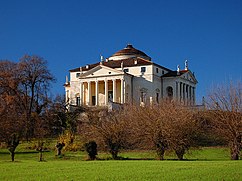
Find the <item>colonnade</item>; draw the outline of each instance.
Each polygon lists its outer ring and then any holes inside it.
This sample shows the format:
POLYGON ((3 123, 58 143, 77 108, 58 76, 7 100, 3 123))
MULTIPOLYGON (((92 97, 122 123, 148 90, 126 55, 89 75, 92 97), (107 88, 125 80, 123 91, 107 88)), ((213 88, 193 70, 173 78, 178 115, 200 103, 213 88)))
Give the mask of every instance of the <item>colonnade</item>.
POLYGON ((176 82, 176 96, 178 100, 179 100, 187 105, 194 105, 195 103, 195 87, 182 82, 176 82))
POLYGON ((123 78, 119 78, 121 79, 112 79, 96 80, 82 81, 81 79, 80 86, 80 94, 79 92, 80 98, 80 104, 83 105, 93 106, 92 105, 98 106, 101 105, 108 105, 108 100, 113 99, 111 101, 123 104, 124 102, 125 104, 125 82, 123 78), (94 82, 94 87, 93 85, 94 82), (95 97, 95 102, 94 100, 95 97))

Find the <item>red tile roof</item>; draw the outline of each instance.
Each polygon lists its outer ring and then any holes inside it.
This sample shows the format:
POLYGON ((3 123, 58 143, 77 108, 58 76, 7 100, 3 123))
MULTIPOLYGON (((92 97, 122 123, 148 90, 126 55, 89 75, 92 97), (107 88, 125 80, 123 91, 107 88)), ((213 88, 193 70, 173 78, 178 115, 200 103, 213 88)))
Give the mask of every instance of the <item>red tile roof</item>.
MULTIPOLYGON (((105 62, 100 62, 88 65, 88 69, 87 66, 85 66, 81 67, 82 71, 86 71, 91 69, 97 66, 101 63, 102 63, 102 65, 112 68, 120 68, 121 66, 122 61, 123 63, 123 67, 130 67, 137 66, 148 65, 152 65, 153 63, 151 61, 143 59, 144 58, 132 58, 120 60, 112 60, 105 62), (137 61, 136 65, 135 62, 135 61, 137 61)), ((78 68, 72 69, 71 68, 70 72, 79 72, 80 70, 79 66, 78 68)))
POLYGON ((111 57, 125 55, 136 55, 148 57, 145 53, 141 51, 136 49, 130 44, 129 43, 126 47, 126 48, 123 49, 118 51, 111 56, 111 57))

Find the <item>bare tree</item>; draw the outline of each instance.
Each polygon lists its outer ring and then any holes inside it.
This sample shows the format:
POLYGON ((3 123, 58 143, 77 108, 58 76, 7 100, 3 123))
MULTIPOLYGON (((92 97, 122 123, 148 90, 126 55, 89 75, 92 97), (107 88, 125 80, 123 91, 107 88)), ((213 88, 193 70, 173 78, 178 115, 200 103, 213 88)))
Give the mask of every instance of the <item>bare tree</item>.
POLYGON ((50 85, 50 83, 54 81, 55 80, 53 76, 50 72, 47 67, 47 62, 42 58, 38 56, 32 56, 26 55, 21 58, 21 60, 18 64, 18 69, 20 76, 21 83, 19 86, 19 90, 22 100, 22 104, 24 112, 25 110, 26 124, 26 137, 27 139, 34 134, 33 130, 34 124, 34 120, 32 116, 31 117, 32 113, 36 113, 39 115, 48 104, 49 102, 48 93, 50 85))
POLYGON ((129 141, 130 141, 129 136, 130 138, 130 130, 129 125, 127 119, 124 119, 125 116, 123 111, 121 110, 117 112, 113 112, 107 113, 106 111, 94 110, 96 111, 92 111, 86 112, 87 117, 87 121, 82 123, 81 127, 81 134, 85 137, 87 142, 93 140, 98 144, 99 148, 102 147, 106 150, 111 154, 113 159, 119 159, 118 154, 121 150, 122 149, 127 148, 131 145, 129 141))
POLYGON ((155 149, 158 157, 158 159, 163 160, 165 151, 166 150, 168 149, 168 141, 165 137, 165 123, 163 117, 162 107, 158 106, 159 105, 153 106, 148 106, 142 107, 133 105, 129 105, 124 108, 126 116, 129 121, 131 125, 130 128, 131 134, 132 132, 130 139, 132 139, 135 144, 136 148, 143 149, 155 149))
POLYGON ((194 117, 194 111, 187 107, 182 106, 175 102, 166 101, 161 101, 159 105, 148 106, 142 107, 137 106, 133 106, 133 108, 128 108, 127 110, 132 127, 133 132, 136 137, 137 142, 149 149, 151 148, 156 150, 157 155, 159 159, 164 160, 164 155, 166 150, 170 149, 174 150, 180 160, 183 159, 183 156, 188 149, 192 146, 195 146, 195 142, 193 141, 196 137, 197 127, 196 119, 194 117))
POLYGON ((209 119, 214 132, 218 135, 222 137, 226 140, 230 147, 231 160, 238 160, 240 155, 240 151, 242 147, 241 143, 242 127, 242 85, 241 81, 237 83, 232 83, 232 82, 228 84, 223 86, 219 86, 216 88, 209 94, 207 102, 207 119, 209 119))
POLYGON ((198 136, 199 132, 199 126, 197 121, 194 115, 195 115, 196 112, 188 107, 185 107, 178 104, 174 104, 172 103, 165 106, 164 117, 166 123, 165 130, 165 136, 168 141, 168 145, 170 149, 174 150, 179 160, 182 160, 184 155, 192 146, 195 147, 196 145, 196 140, 198 136))

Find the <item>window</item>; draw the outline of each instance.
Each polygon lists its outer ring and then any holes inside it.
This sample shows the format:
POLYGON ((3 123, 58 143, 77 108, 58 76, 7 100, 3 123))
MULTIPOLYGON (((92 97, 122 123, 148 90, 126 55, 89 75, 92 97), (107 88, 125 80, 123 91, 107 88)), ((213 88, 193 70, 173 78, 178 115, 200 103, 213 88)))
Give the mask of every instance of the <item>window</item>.
POLYGON ((146 93, 141 91, 141 98, 140 96, 141 102, 145 102, 146 98, 146 93))
POLYGON ((157 67, 156 69, 156 73, 159 73, 159 69, 157 67))
POLYGON ((76 105, 79 106, 80 106, 80 97, 76 97, 76 105))
POLYGON ((170 85, 168 88, 167 86, 167 95, 170 101, 171 100, 173 99, 173 89, 170 85))
POLYGON ((162 70, 162 75, 164 75, 164 70, 162 70))
POLYGON ((76 73, 76 78, 80 77, 80 73, 76 73))
POLYGON ((157 91, 156 96, 156 102, 159 103, 159 93, 157 91))
POLYGON ((142 73, 146 72, 146 67, 141 67, 141 71, 142 73))
POLYGON ((129 72, 129 69, 127 68, 125 69, 124 70, 125 73, 129 72))

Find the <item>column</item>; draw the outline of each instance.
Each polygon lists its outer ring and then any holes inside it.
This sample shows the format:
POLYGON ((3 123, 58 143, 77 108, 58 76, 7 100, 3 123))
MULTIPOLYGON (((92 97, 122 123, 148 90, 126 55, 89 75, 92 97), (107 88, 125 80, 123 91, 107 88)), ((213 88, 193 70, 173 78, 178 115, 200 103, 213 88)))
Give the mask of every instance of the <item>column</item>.
POLYGON ((83 105, 83 82, 80 82, 80 94, 79 92, 80 96, 80 105, 83 105))
POLYGON ((185 87, 186 89, 184 82, 183 85, 183 101, 185 105, 186 98, 185 95, 185 90, 186 92, 185 87))
POLYGON ((193 87, 189 86, 189 99, 190 103, 188 104, 192 105, 192 88, 193 87))
POLYGON ((197 88, 193 87, 193 105, 197 104, 196 103, 196 98, 195 95, 196 97, 195 93, 195 89, 197 88))
POLYGON ((95 83, 95 105, 98 106, 99 102, 99 93, 98 80, 96 80, 95 83))
POLYGON ((66 93, 65 102, 69 104, 69 90, 67 90, 66 93))
POLYGON ((178 91, 178 82, 176 80, 176 96, 175 100, 178 100, 178 94, 179 96, 178 91))
POLYGON ((87 97, 88 105, 91 106, 91 83, 92 82, 88 81, 88 93, 87 97))
POLYGON ((182 102, 182 97, 183 99, 182 95, 183 87, 182 86, 182 82, 180 82, 180 102, 182 102))
POLYGON ((121 104, 125 103, 124 102, 124 79, 122 77, 121 82, 121 104))
POLYGON ((178 82, 177 85, 177 101, 180 101, 180 82, 178 82))
POLYGON ((108 103, 108 80, 105 79, 105 105, 109 104, 108 103))
POLYGON ((186 105, 188 105, 189 101, 189 95, 188 97, 189 91, 189 87, 190 86, 186 85, 186 105))
POLYGON ((116 102, 116 79, 112 80, 113 82, 113 102, 116 102))

